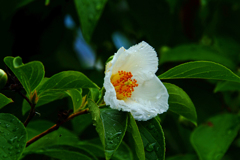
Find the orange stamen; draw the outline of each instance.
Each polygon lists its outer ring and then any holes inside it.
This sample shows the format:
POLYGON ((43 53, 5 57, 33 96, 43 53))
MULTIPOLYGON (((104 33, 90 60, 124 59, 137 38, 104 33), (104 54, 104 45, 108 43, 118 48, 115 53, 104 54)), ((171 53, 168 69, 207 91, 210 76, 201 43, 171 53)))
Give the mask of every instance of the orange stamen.
POLYGON ((137 80, 133 79, 131 79, 133 75, 132 74, 131 72, 121 71, 123 70, 119 71, 118 72, 118 73, 114 75, 112 75, 111 80, 111 82, 115 89, 117 95, 117 99, 121 99, 120 100, 124 99, 128 97, 131 97, 133 90, 134 92, 134 87, 138 87, 137 80))

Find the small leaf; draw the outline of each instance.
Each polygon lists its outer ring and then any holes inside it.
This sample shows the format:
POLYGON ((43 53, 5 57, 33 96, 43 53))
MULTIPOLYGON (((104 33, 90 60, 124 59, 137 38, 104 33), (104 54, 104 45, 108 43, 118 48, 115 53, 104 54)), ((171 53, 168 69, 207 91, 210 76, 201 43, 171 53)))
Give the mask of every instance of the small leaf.
POLYGON ((139 159, 140 160, 145 160, 145 154, 143 142, 141 136, 137 125, 135 120, 131 114, 129 112, 129 120, 128 125, 129 123, 128 130, 130 132, 131 132, 133 139, 135 143, 135 147, 136 153, 139 159))
POLYGON ((19 159, 25 147, 27 140, 27 134, 24 126, 19 119, 18 119, 14 116, 10 114, 4 113, 0 113, 0 142, 1 146, 0 153, 0 159, 19 159))
POLYGON ((161 79, 175 79, 192 78, 207 79, 220 80, 224 80, 238 82, 240 83, 240 77, 239 77, 230 70, 227 68, 219 64, 213 62, 203 61, 193 61, 195 62, 190 62, 179 65, 167 71, 159 76, 157 76, 161 79))
POLYGON ((137 122, 138 127, 141 134, 142 139, 144 147, 145 147, 145 155, 146 159, 150 159, 148 160, 155 159, 164 160, 165 158, 165 139, 163 131, 161 126, 159 122, 154 118, 153 119, 146 121, 141 121, 137 122))
POLYGON ((169 101, 168 99, 169 106, 169 110, 183 116, 191 121, 196 125, 197 125, 197 115, 194 104, 193 103, 187 94, 182 89, 175 85, 168 83, 164 83, 164 85, 167 89, 169 94, 169 101))
POLYGON ((83 34, 83 35, 88 43, 89 42, 91 38, 92 34, 99 19, 106 3, 108 1, 106 0, 75 0, 75 4, 79 18, 80 18, 81 26, 83 34))
POLYGON ((71 97, 73 104, 73 109, 74 113, 81 109, 80 106, 81 108, 82 102, 82 89, 79 90, 75 89, 70 89, 72 90, 67 90, 66 93, 71 97))
POLYGON ((7 97, 1 93, 0 94, 0 109, 7 105, 8 104, 12 102, 14 101, 12 99, 7 97))
POLYGON ((49 92, 64 91, 72 89, 85 88, 98 88, 98 86, 89 79, 83 74, 81 72, 75 71, 64 71, 54 75, 50 78, 44 83, 39 87, 37 89, 39 97, 40 98, 44 96, 49 92))
POLYGON ((97 105, 90 99, 88 99, 88 102, 91 115, 92 115, 93 123, 96 127, 97 133, 98 131, 99 136, 104 148, 105 156, 107 160, 110 159, 121 143, 126 131, 127 127, 127 115, 125 112, 121 112, 117 110, 111 109, 105 109, 105 108, 100 111, 97 105))
POLYGON ((30 63, 24 64, 22 63, 22 59, 19 57, 5 57, 4 60, 5 63, 11 70, 18 79, 24 88, 28 95, 30 95, 32 91, 34 91, 37 86, 39 85, 43 78, 45 74, 44 67, 42 63, 38 61, 28 62, 30 63))
POLYGON ((197 153, 200 159, 201 160, 218 160, 222 159, 222 158, 234 139, 237 135, 238 131, 240 127, 240 119, 237 115, 229 114, 221 114, 223 115, 218 115, 209 119, 207 123, 201 125, 194 130, 191 136, 191 142, 197 153))
POLYGON ((162 52, 160 60, 160 64, 162 64, 166 62, 187 61, 192 60, 200 60, 213 61, 217 63, 219 63, 228 67, 232 69, 234 69, 236 65, 225 55, 220 53, 220 51, 216 49, 209 46, 200 45, 196 44, 189 44, 185 45, 181 45, 171 49, 166 50, 168 51, 162 52))
POLYGON ((240 91, 240 83, 235 82, 231 82, 227 81, 225 82, 218 82, 214 90, 215 93, 221 91, 240 91))

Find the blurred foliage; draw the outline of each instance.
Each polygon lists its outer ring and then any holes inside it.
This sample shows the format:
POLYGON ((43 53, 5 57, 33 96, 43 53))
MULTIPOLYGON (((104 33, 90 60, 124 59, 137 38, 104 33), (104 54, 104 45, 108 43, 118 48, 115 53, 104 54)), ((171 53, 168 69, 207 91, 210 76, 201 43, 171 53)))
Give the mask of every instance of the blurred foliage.
MULTIPOLYGON (((49 77, 62 71, 72 70, 80 71, 100 87, 103 85, 105 63, 122 45, 126 48, 141 41, 145 41, 155 48, 159 56, 159 68, 157 75, 162 76, 164 81, 172 92, 179 92, 169 100, 180 97, 182 101, 187 100, 191 106, 184 115, 184 119, 175 113, 178 107, 186 104, 176 104, 166 113, 159 115, 166 142, 166 160, 191 160, 197 157, 201 160, 236 160, 239 156, 240 139, 239 132, 239 118, 240 100, 240 89, 238 81, 240 58, 240 0, 234 0, 108 0, 0 0, 0 38, 1 50, 0 59, 2 60, 7 56, 20 56, 24 64, 18 60, 16 71, 27 65, 33 66, 32 70, 36 69, 34 65, 41 67, 40 60, 44 65, 45 72, 39 73, 40 78, 44 74, 49 77), (172 70, 166 71, 184 62, 195 61, 212 61, 211 64, 219 63, 202 78, 202 74, 194 79, 186 79, 164 78, 164 74, 174 76, 172 70), (228 72, 228 76, 215 78, 205 78, 210 76, 215 77, 221 71, 228 72), (188 116, 189 111, 195 114, 194 117, 188 116), (217 70, 219 66, 227 70, 217 70), (199 126, 191 125, 192 121, 199 126)), ((22 159, 59 159, 62 153, 62 159, 81 157, 88 155, 93 159, 104 159, 104 150, 99 139, 95 143, 93 139, 99 137, 92 124, 90 115, 82 115, 65 124, 57 131, 50 134, 41 141, 34 144, 31 148, 45 147, 45 149, 30 151, 31 147, 23 153, 22 159)), ((35 116, 27 129, 30 137, 40 133, 56 122, 58 111, 72 109, 77 110, 83 105, 76 98, 78 94, 83 97, 88 93, 88 98, 99 97, 92 88, 89 94, 88 89, 78 90, 67 90, 42 101, 43 106, 35 109, 42 116, 35 116)), ((143 122, 142 129, 145 137, 144 146, 134 147, 133 142, 137 143, 141 140, 140 135, 133 137, 128 133, 133 133, 130 128, 123 139, 123 143, 118 143, 119 149, 115 153, 112 159, 136 159, 145 146, 153 144, 152 139, 146 139, 148 134, 155 136, 154 133, 146 133, 143 122)), ((16 116, 22 123, 28 115, 22 115, 22 110, 25 114, 29 109, 26 102, 20 96, 1 89, 1 114, 10 113, 16 116), (4 104, 11 103, 3 108, 4 104), (19 108, 14 105, 19 103, 19 108), (23 109, 20 107, 23 103, 23 109)), ((37 85, 30 86, 26 83, 25 87, 29 96, 37 85)), ((153 155, 147 152, 146 157, 162 157, 163 153, 158 153, 156 149, 157 154, 153 155)), ((182 74, 189 66, 185 63, 185 68, 181 68, 182 74)), ((40 87, 48 80, 41 79, 40 87)), ((133 128, 137 126, 128 118, 133 128)), ((3 60, 0 68, 5 69, 3 60)), ((184 77, 192 78, 186 72, 184 77)), ((12 63, 8 68, 14 68, 12 63)), ((118 148, 113 146, 112 151, 118 148)), ((156 117, 154 124, 158 122, 156 117)), ((23 77, 20 81, 25 81, 23 77)))

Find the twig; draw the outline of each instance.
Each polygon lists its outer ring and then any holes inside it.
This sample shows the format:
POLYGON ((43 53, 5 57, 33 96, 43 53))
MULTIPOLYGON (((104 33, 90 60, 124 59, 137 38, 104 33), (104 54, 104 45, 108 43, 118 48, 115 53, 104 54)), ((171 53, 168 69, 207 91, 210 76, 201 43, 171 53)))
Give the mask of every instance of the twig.
POLYGON ((27 147, 39 139, 48 134, 56 130, 64 123, 70 120, 79 115, 81 115, 87 113, 88 113, 89 109, 87 107, 87 109, 79 111, 70 115, 69 117, 68 115, 68 118, 54 125, 45 131, 38 135, 34 137, 30 140, 27 142, 26 147, 27 147))
POLYGON ((28 102, 31 107, 30 113, 29 114, 27 118, 24 123, 25 128, 31 120, 35 115, 35 104, 31 103, 30 101, 21 91, 17 90, 16 92, 17 92, 28 102))

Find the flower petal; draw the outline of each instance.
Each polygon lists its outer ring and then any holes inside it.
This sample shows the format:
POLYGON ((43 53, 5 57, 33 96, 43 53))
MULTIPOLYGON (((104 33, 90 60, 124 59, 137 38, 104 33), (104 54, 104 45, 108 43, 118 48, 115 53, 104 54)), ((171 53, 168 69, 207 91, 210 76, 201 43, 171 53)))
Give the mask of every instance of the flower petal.
POLYGON ((150 45, 143 41, 143 42, 131 47, 127 50, 123 49, 125 48, 120 48, 117 53, 116 53, 112 62, 113 65, 112 74, 116 74, 119 70, 121 70, 129 72, 129 71, 133 74, 133 78, 137 79, 139 81, 151 78, 156 73, 158 65, 158 61, 157 54, 153 48, 150 45))
POLYGON ((163 84, 158 78, 159 77, 155 76, 152 79, 148 80, 136 87, 134 93, 133 91, 131 98, 128 100, 139 104, 135 104, 135 108, 136 107, 138 112, 131 112, 136 120, 146 120, 150 119, 154 117, 158 114, 160 114, 167 111, 168 109, 168 101, 169 95, 166 88, 163 84), (141 113, 143 114, 138 114, 141 113))

